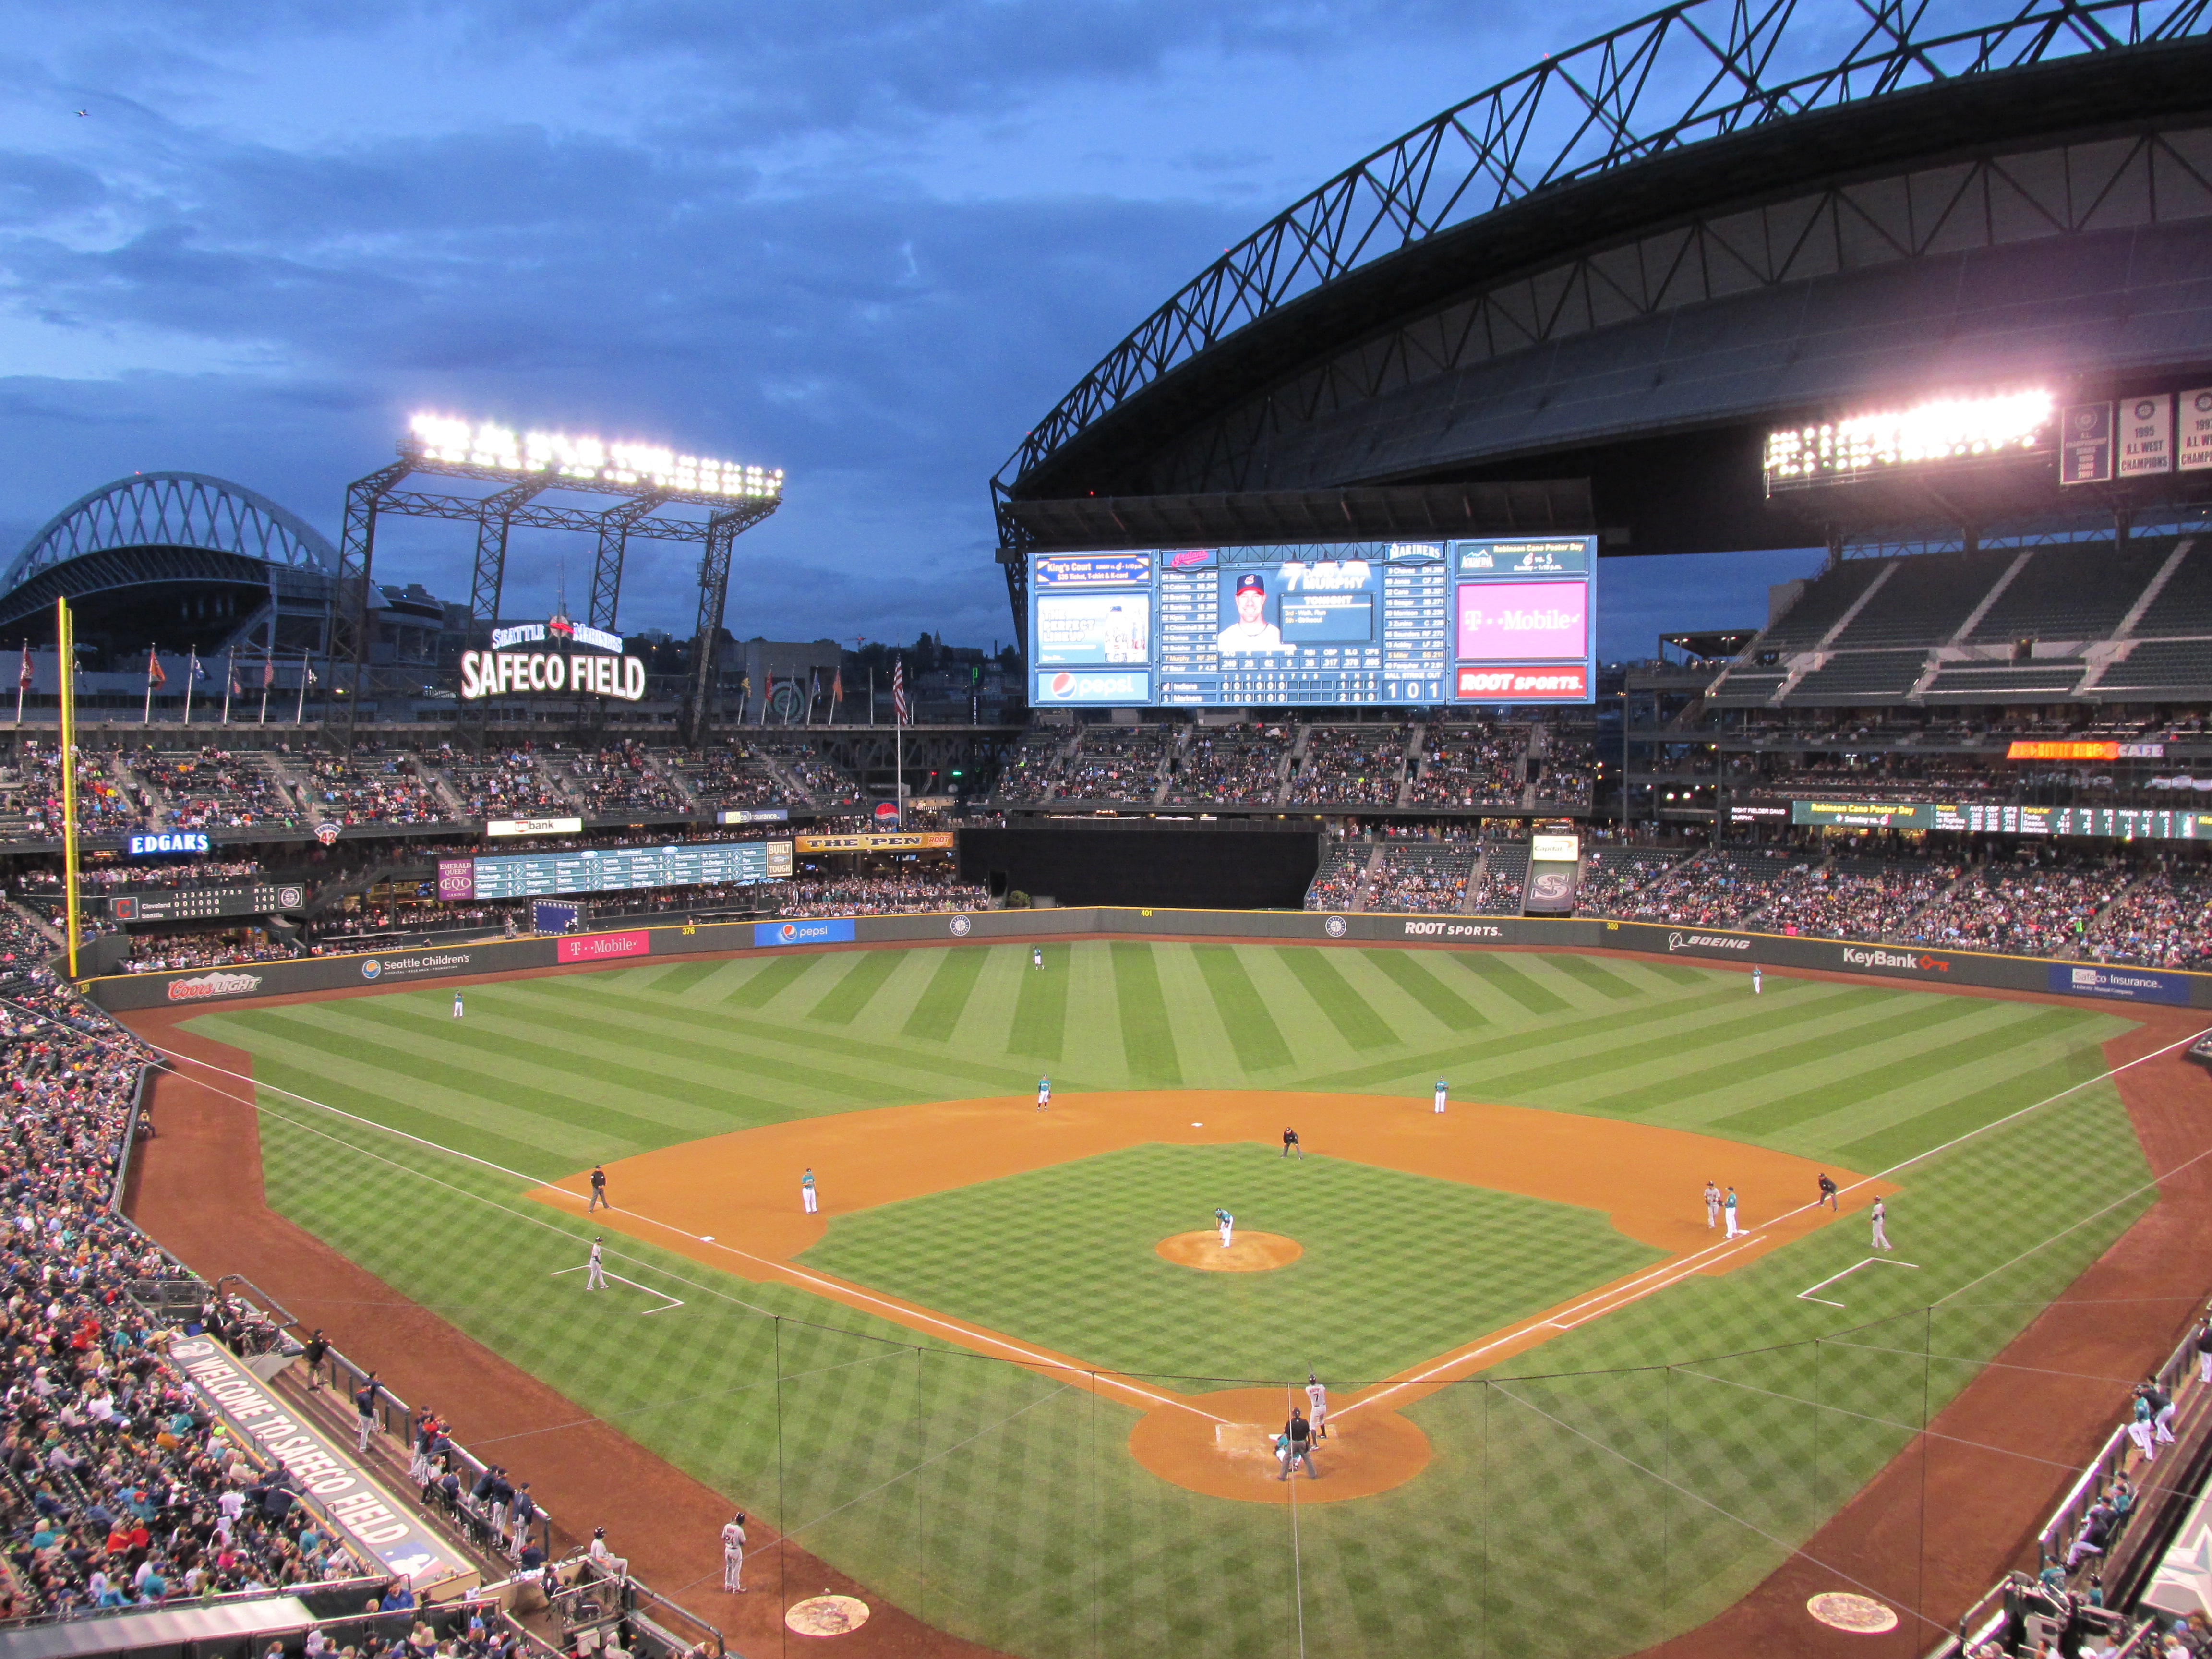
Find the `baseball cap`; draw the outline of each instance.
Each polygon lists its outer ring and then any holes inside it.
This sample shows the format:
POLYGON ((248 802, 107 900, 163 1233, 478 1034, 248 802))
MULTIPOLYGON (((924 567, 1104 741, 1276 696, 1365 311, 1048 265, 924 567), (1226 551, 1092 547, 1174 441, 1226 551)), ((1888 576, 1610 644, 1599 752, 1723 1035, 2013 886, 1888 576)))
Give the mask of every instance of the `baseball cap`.
POLYGON ((1248 572, 1239 576, 1235 591, 1239 596, 1247 592, 1265 592, 1264 581, 1261 575, 1253 572, 1248 572))

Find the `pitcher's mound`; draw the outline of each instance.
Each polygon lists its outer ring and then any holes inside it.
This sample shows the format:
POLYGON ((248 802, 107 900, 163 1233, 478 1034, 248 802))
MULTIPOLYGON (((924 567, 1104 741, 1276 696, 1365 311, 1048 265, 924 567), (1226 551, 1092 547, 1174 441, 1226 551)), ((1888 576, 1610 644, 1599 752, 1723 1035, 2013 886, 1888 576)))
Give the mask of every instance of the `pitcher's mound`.
POLYGON ((1155 1245, 1157 1255, 1175 1264, 1208 1271, 1255 1272, 1281 1267, 1297 1260, 1303 1255, 1303 1247, 1294 1239, 1274 1234, 1240 1230, 1234 1234, 1234 1243, 1224 1250, 1216 1231, 1187 1232, 1165 1238, 1155 1245))

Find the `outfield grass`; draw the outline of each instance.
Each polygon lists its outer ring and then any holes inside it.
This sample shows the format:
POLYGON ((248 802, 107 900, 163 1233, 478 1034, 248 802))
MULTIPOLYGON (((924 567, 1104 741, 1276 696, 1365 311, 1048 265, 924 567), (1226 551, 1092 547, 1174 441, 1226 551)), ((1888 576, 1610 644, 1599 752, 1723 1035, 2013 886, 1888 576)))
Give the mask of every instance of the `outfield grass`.
MULTIPOLYGON (((1462 1095, 1692 1127, 1869 1170, 1938 1146, 2103 1072, 2098 1045, 2126 1024, 2100 1012, 1770 976, 1756 1001, 1741 975, 1677 963, 1435 951, 1091 942, 1047 947, 1048 972, 1031 972, 1025 946, 841 952, 642 967, 479 987, 457 1024, 440 989, 205 1015, 192 1028, 256 1054, 270 1201, 407 1293, 927 1619, 1017 1654, 1268 1653, 1306 1653, 1618 1654, 1696 1622, 1743 1592, 1850 1493, 2148 1202, 2143 1160, 2110 1085, 2100 1082, 1904 1171, 1891 1231, 1918 1271, 1855 1274, 1841 1311, 1795 1294, 1864 1255, 1858 1223, 1825 1230, 1718 1279, 1692 1279, 1411 1407, 1437 1453, 1424 1476, 1380 1498, 1318 1508, 1290 1510, 1198 1497, 1146 1474, 1125 1452, 1133 1413, 1078 1389, 940 1346, 799 1291, 752 1285, 625 1242, 618 1269, 684 1297, 684 1308, 640 1323, 642 1296, 569 1296, 585 1224, 520 1198, 526 1181, 744 1126, 899 1102, 1024 1093, 1047 1069, 1056 1088, 1270 1086, 1423 1096, 1441 1072, 1462 1095), (307 1106, 280 1089, 498 1164, 513 1179, 307 1106)), ((1018 1230, 1049 1213, 1077 1255, 1126 1248, 1113 1218, 1045 1172, 840 1219, 818 1251, 871 1279, 915 1273, 990 1325, 1059 1321, 1077 1352, 1121 1341, 1181 1366, 1213 1348, 1284 1370, 1262 1318, 1239 1328, 1217 1308, 1155 1322, 1064 1306, 1098 1271, 1053 1249, 961 1262, 967 1221, 1018 1230)), ((1285 1230, 1396 1255, 1363 1342, 1445 1348, 1468 1334, 1438 1229, 1365 1240, 1352 1224, 1321 1213, 1285 1230)), ((1139 1204, 1176 1205, 1192 1163, 1093 1159, 1139 1204)), ((1478 1292, 1504 1309, 1523 1286, 1510 1273, 1478 1292)), ((1459 1213, 1510 1222, 1475 1194, 1459 1213)))

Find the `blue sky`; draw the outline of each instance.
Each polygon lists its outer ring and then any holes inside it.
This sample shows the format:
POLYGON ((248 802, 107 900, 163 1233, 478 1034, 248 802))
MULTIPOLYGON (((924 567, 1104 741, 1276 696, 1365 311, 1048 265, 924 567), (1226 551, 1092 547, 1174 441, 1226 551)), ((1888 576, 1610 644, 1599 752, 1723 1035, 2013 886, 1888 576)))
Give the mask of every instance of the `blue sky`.
MULTIPOLYGON (((1348 0, 1331 5, 1184 0, 846 0, 757 9, 690 0, 487 0, 343 8, 287 0, 82 0, 68 7, 0 2, 0 554, 80 493, 136 469, 206 471, 262 489, 334 535, 345 483, 380 465, 415 409, 640 439, 787 469, 787 506, 739 543, 728 623, 742 636, 910 638, 923 628, 980 644, 1010 635, 985 484, 1030 424, 1155 304, 1274 210, 1437 110, 1631 15, 1617 6, 1348 0)), ((1802 556, 1607 562, 1603 654, 1644 654, 1659 628, 1763 621, 1765 582, 1804 572, 1802 556)), ((379 544, 380 574, 465 596, 466 547, 452 527, 401 525, 379 544)), ((634 556, 622 622, 689 629, 695 592, 681 549, 634 556)), ((582 544, 517 540, 507 611, 550 605, 561 556, 580 574, 582 544)))

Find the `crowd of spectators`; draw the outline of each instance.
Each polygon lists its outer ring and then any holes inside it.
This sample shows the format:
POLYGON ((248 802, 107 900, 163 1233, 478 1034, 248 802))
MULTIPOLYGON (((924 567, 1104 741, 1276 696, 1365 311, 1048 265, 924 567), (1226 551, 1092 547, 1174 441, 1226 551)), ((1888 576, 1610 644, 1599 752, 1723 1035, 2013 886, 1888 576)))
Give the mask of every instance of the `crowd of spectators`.
POLYGON ((63 1615, 100 1608, 172 1604, 226 1593, 369 1577, 368 1565, 295 1500, 286 1477, 266 1474, 217 1422, 194 1387, 163 1355, 162 1334, 129 1294, 129 1285, 172 1271, 157 1249, 106 1207, 139 1067, 151 1054, 60 988, 42 965, 45 945, 19 923, 0 917, 0 1036, 7 1042, 6 1085, 12 1108, 0 1134, 0 1178, 9 1212, 0 1247, 0 1382, 7 1411, 0 1445, 0 1619, 63 1615))
POLYGON ((236 963, 289 960, 307 953, 299 945, 270 939, 256 929, 235 928, 199 932, 182 931, 139 933, 131 939, 131 952, 121 965, 121 971, 133 973, 213 967, 236 963))
MULTIPOLYGON (((179 888, 221 885, 267 878, 267 872, 258 862, 250 860, 197 860, 189 863, 158 865, 92 864, 79 869, 79 887, 179 888)), ((64 873, 60 869, 22 871, 15 878, 16 891, 26 896, 61 896, 64 885, 64 873)))
POLYGON ((1413 805, 1448 807, 1518 805, 1522 796, 1524 761, 1528 742, 1528 728, 1517 726, 1500 728, 1485 726, 1436 726, 1428 731, 1409 799, 1413 805))
POLYGON ((1665 873, 1614 902, 1618 908, 1605 912, 1629 920, 1705 927, 1729 927, 1745 926, 1769 901, 1774 884, 1794 871, 1805 873, 1820 860, 1818 854, 1793 848, 1711 848, 1668 870, 1665 873))
POLYGON ((1513 915, 1521 912, 1531 848, 1527 842, 1492 841, 1484 843, 1480 882, 1472 908, 1476 915, 1513 915))
POLYGON ((2127 890, 2088 929, 2086 953, 2100 962, 2153 968, 2212 969, 2212 872, 2158 869, 2127 890))
POLYGON ((702 806, 711 809, 738 809, 791 806, 798 798, 762 758, 740 743, 702 750, 680 751, 668 757, 668 763, 682 776, 702 806))
POLYGON ((190 753, 168 752, 134 761, 135 770, 167 804, 159 810, 162 826, 181 829, 261 827, 290 829, 301 825, 301 810, 259 754, 234 753, 209 744, 190 753))
POLYGON ((2063 957, 2075 954, 2091 921, 2130 883, 2133 872, 2124 863, 2055 862, 2025 865, 1992 864, 1966 877, 1913 918, 1905 931, 1906 941, 2043 957, 2063 957))
POLYGON ((1364 908, 1385 912, 1456 912, 1462 908, 1473 868, 1472 849, 1463 845, 1455 847, 1408 845, 1386 848, 1382 867, 1372 879, 1364 908))
POLYGON ((643 744, 631 743, 571 757, 567 765, 571 792, 579 799, 586 815, 604 816, 627 811, 685 812, 690 808, 682 792, 656 770, 643 744))
POLYGON ((917 872, 894 876, 860 876, 802 877, 778 885, 775 899, 776 915, 788 918, 875 915, 916 914, 988 908, 991 901, 985 887, 958 883, 949 869, 941 875, 917 872))
MULTIPOLYGON (((62 782, 58 745, 33 740, 27 741, 15 763, 0 773, 0 787, 13 810, 6 815, 17 821, 4 827, 27 839, 57 839, 62 835, 62 782)), ((144 824, 152 810, 143 792, 128 790, 111 775, 108 757, 79 748, 74 757, 73 769, 80 826, 88 833, 112 833, 144 824)))
POLYGON ((1407 732, 1403 726, 1314 726, 1308 730, 1304 752, 1292 759, 1291 802, 1301 805, 1389 805, 1396 803, 1401 787, 1407 732))
POLYGON ((1054 793, 1060 799, 1150 801, 1157 790, 1161 763, 1168 747, 1169 728, 1155 725, 1128 727, 1098 726, 1085 728, 1077 754, 1063 766, 1054 793))
POLYGON ((343 827, 368 823, 417 824, 446 821, 454 816, 439 798, 434 785, 421 774, 413 757, 357 751, 349 758, 325 756, 292 764, 304 805, 321 821, 336 821, 343 827))
POLYGON ((1899 862, 1859 859, 1838 859, 1830 865, 1813 867, 1794 865, 1769 886, 1767 902, 1755 920, 1764 931, 1859 940, 1901 938, 1914 916, 1959 878, 1962 866, 1948 862, 1899 862))
POLYGON ((1619 907, 1631 893, 1651 882, 1686 855, 1678 849, 1614 847, 1593 850, 1584 856, 1577 888, 1577 909, 1594 915, 1619 915, 1619 907))
POLYGON ((799 786, 812 804, 818 806, 854 805, 863 800, 863 793, 856 780, 809 747, 791 744, 769 744, 765 752, 799 786))
POLYGON ((1202 728, 1193 733, 1184 751, 1174 760, 1165 800, 1176 805, 1201 805, 1226 801, 1273 802, 1279 797, 1281 772, 1293 737, 1290 727, 1279 724, 1202 728))
POLYGON ((482 760, 453 760, 447 766, 447 775, 471 817, 507 817, 574 815, 578 807, 554 780, 541 769, 533 747, 527 744, 501 755, 488 755, 482 760))
POLYGON ((1363 842, 1334 839, 1327 843, 1320 864, 1305 896, 1304 908, 1310 910, 1347 911, 1356 908, 1371 849, 1363 842))
POLYGON ((1578 739, 1570 739, 1555 732, 1551 734, 1550 749, 1540 762, 1532 764, 1533 799, 1542 805, 1587 810, 1591 806, 1598 763, 1589 743, 1578 739))

